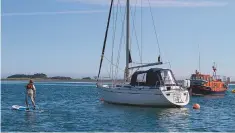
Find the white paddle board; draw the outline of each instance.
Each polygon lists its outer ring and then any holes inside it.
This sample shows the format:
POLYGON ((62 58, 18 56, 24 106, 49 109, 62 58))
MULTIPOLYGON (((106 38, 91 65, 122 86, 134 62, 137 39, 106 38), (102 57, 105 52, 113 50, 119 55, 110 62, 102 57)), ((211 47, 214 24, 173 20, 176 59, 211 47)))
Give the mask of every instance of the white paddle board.
POLYGON ((39 109, 36 105, 36 109, 30 108, 27 110, 28 109, 24 106, 17 105, 13 105, 12 108, 12 109, 17 110, 23 111, 27 111, 40 112, 44 112, 44 110, 39 109))
POLYGON ((19 110, 29 111, 33 109, 29 108, 28 110, 26 110, 27 108, 23 106, 18 105, 14 105, 13 104, 12 109, 19 110))

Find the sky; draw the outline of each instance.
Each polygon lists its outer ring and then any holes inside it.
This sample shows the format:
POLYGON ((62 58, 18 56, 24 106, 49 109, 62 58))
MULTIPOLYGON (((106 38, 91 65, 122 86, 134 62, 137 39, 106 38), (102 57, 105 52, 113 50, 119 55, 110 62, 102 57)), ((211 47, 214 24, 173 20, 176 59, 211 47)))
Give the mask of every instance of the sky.
MULTIPOLYGON (((107 23, 110 0, 8 0, 2 0, 1 33, 1 76, 6 77, 13 74, 25 74, 44 73, 50 76, 69 76, 75 78, 90 76, 97 76, 99 67, 100 59, 104 38, 107 23)), ((138 46, 142 48, 142 62, 156 62, 159 52, 154 29, 154 24, 158 38, 160 51, 163 62, 170 62, 170 67, 177 78, 187 78, 199 68, 199 51, 200 53, 200 72, 208 74, 212 74, 212 68, 213 62, 216 62, 218 70, 216 74, 220 75, 229 76, 235 80, 235 63, 234 59, 235 55, 235 0, 196 0, 192 1, 186 0, 143 0, 141 5, 141 0, 131 0, 131 19, 130 23, 131 27, 131 45, 132 61, 140 62, 138 46), (151 6, 151 12, 150 10, 148 1, 151 6), (154 21, 152 21, 152 13, 154 21)), ((112 46, 114 31, 116 22, 116 28, 114 44, 114 51, 113 59, 116 64, 121 35, 125 1, 121 0, 120 1, 116 0, 111 19, 105 55, 111 61, 112 46), (113 21, 118 10, 117 21, 113 21)), ((125 43, 122 39, 121 44, 120 69, 124 69, 125 63, 125 43)), ((109 62, 105 59, 104 61, 101 73, 106 76, 110 71, 109 62)), ((123 76, 122 71, 119 71, 119 76, 123 76)), ((163 67, 169 67, 167 64, 163 67)))

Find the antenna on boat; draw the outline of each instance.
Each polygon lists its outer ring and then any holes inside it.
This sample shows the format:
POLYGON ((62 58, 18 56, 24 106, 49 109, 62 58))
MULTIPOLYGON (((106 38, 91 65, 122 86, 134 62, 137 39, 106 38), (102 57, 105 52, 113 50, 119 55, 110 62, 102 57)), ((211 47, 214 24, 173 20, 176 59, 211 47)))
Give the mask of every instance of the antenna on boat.
POLYGON ((216 66, 214 61, 214 65, 212 67, 213 71, 213 75, 215 79, 216 77, 217 66, 216 66))
POLYGON ((200 48, 198 43, 199 55, 199 74, 201 72, 200 67, 200 48))

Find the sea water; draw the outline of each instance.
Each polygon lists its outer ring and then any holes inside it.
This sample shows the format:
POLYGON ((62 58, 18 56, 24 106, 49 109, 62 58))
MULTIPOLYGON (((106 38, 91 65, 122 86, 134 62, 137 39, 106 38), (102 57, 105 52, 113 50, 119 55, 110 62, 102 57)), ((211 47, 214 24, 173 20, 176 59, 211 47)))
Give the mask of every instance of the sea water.
POLYGON ((22 131, 27 132, 31 131, 42 132, 54 132, 59 131, 63 132, 82 131, 119 131, 132 132, 137 131, 141 132, 145 131, 166 132, 172 132, 209 131, 213 132, 222 131, 226 132, 235 131, 235 94, 230 91, 235 88, 235 85, 230 85, 228 90, 225 95, 219 96, 191 97, 190 103, 183 108, 157 108, 139 107, 115 105, 104 103, 100 100, 98 90, 95 86, 95 83, 60 82, 36 82, 35 85, 37 90, 36 99, 36 105, 43 111, 29 111, 29 112, 13 110, 11 108, 12 105, 21 105, 25 106, 25 91, 24 87, 27 82, 17 81, 3 81, 1 84, 1 131, 22 131), (194 103, 200 104, 201 108, 200 110, 194 110, 192 107, 194 103))

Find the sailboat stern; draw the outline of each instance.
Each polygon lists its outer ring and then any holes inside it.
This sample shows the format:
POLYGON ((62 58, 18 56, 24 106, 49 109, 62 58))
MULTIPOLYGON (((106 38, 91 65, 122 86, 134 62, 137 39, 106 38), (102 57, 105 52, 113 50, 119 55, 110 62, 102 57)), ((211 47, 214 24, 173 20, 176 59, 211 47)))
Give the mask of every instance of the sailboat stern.
POLYGON ((190 95, 188 90, 181 90, 177 89, 175 90, 163 91, 163 94, 168 101, 177 106, 184 106, 188 104, 190 100, 190 95))

